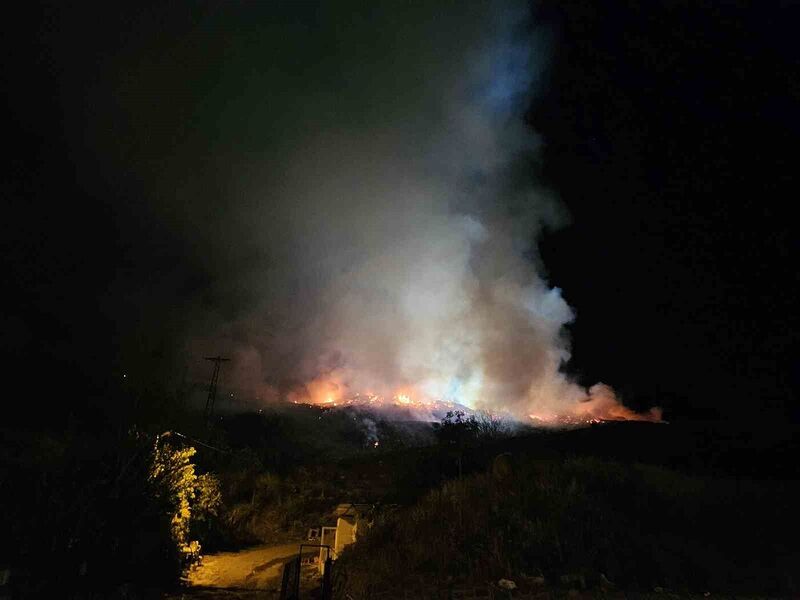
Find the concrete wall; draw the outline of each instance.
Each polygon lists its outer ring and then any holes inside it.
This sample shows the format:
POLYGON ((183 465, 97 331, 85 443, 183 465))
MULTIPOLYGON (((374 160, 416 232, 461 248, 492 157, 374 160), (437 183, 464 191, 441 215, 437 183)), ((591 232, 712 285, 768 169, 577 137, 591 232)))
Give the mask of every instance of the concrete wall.
POLYGON ((348 545, 355 542, 357 527, 357 521, 355 516, 343 516, 338 518, 335 538, 334 551, 334 558, 338 557, 343 549, 348 545))

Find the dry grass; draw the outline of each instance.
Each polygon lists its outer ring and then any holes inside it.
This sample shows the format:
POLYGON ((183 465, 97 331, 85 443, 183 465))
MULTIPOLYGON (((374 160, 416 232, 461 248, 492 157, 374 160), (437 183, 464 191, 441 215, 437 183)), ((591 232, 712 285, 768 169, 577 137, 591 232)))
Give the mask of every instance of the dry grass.
POLYGON ((795 518, 790 509, 798 493, 777 485, 692 477, 653 467, 627 467, 590 458, 563 461, 517 461, 512 473, 501 476, 484 473, 444 484, 410 507, 377 520, 372 528, 339 560, 339 590, 346 590, 355 598, 369 598, 387 588, 424 580, 431 589, 442 589, 461 583, 483 583, 505 577, 514 580, 535 576, 542 576, 551 585, 597 590, 609 580, 620 589, 651 590, 657 587, 685 592, 706 590, 745 593, 796 593, 793 571, 800 558, 790 533, 795 518))

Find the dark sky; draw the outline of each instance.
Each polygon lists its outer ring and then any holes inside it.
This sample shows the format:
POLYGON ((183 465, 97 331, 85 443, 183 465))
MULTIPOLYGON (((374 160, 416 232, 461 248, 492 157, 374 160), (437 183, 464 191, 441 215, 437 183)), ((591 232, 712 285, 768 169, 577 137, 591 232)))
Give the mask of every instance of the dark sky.
POLYGON ((548 240, 543 259, 579 314, 574 329, 575 364, 592 378, 602 371, 612 384, 641 397, 663 398, 679 413, 758 418, 788 413, 797 418, 797 236, 793 210, 796 199, 794 152, 798 138, 799 60, 790 25, 799 15, 796 3, 701 2, 553 3, 547 14, 561 27, 545 98, 533 108, 532 121, 548 140, 544 171, 572 212, 573 224, 548 240))
MULTIPOLYGON (((54 407, 104 394, 124 370, 146 372, 154 379, 175 377, 187 359, 176 350, 188 338, 210 332, 256 306, 283 310, 275 292, 250 285, 261 269, 298 250, 293 244, 263 246, 251 234, 246 200, 229 208, 241 172, 272 190, 281 189, 269 167, 291 154, 315 133, 314 124, 339 119, 343 130, 375 130, 387 111, 399 122, 411 114, 410 131, 439 121, 412 109, 436 88, 427 81, 447 79, 447 59, 437 66, 415 41, 440 35, 439 54, 460 53, 470 40, 491 38, 472 14, 454 22, 447 8, 389 13, 404 17, 391 42, 370 24, 387 16, 360 6, 229 2, 189 2, 166 9, 146 4, 74 8, 55 3, 30 3, 8 24, 3 71, 7 149, 2 232, 4 285, 3 344, 10 397, 43 398, 54 407), (389 67, 376 58, 387 54, 396 57, 389 67)), ((613 385, 632 407, 664 406, 668 418, 797 419, 797 243, 792 212, 800 82, 792 25, 800 14, 790 3, 564 1, 534 4, 538 36, 548 40, 539 60, 531 64, 526 119, 542 145, 523 162, 533 178, 554 192, 569 213, 569 224, 539 236, 537 260, 574 310, 569 371, 585 385, 600 381, 613 385)), ((273 217, 279 222, 290 208, 284 201, 273 217)))

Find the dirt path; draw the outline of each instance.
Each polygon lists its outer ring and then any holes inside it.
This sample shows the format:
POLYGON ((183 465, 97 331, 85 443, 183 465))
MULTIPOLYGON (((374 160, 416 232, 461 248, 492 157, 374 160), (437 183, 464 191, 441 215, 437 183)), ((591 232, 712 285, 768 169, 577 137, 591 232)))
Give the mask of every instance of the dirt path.
MULTIPOLYGON (((226 552, 204 556, 201 564, 189 574, 188 580, 191 587, 255 590, 267 590, 279 588, 283 564, 297 554, 300 542, 279 545, 270 545, 260 546, 237 552, 226 552)), ((312 548, 307 552, 312 554, 312 548)))

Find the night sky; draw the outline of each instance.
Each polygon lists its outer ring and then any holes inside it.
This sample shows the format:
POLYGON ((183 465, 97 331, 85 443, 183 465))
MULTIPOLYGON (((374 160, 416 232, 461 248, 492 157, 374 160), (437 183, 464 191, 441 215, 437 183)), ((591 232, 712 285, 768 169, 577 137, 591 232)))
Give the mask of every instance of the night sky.
MULTIPOLYGON (((283 185, 274 171, 307 140, 316 139, 315 124, 337 122, 343 130, 376 132, 385 116, 421 130, 437 120, 413 109, 437 88, 428 82, 448 75, 448 60, 433 64, 418 42, 438 35, 444 56, 489 36, 472 12, 457 20, 448 1, 439 9, 387 11, 398 24, 391 36, 373 25, 388 18, 357 3, 314 4, 198 1, 170 5, 113 3, 103 8, 32 2, 8 20, 2 70, 7 156, 3 181, 2 256, 5 285, 2 327, 7 404, 68 414, 74 406, 102 404, 127 371, 155 381, 177 379, 187 362, 187 341, 198 357, 212 349, 221 323, 243 324, 239 316, 261 311, 264 331, 274 330, 282 308, 300 303, 313 313, 316 287, 292 283, 276 265, 296 251, 295 242, 266 246, 251 236, 251 220, 281 220, 291 205, 284 201, 273 211, 248 211, 248 199, 231 203, 242 173, 275 193, 283 185), (393 61, 381 61, 389 47, 393 61)), ((527 86, 519 119, 539 141, 537 149, 513 164, 513 184, 530 177, 560 201, 562 216, 546 223, 525 254, 575 311, 568 372, 584 385, 610 383, 632 408, 664 407, 666 419, 721 419, 780 422, 798 420, 796 227, 793 215, 800 61, 792 33, 800 11, 791 3, 566 1, 533 3, 533 20, 514 32, 540 40, 527 78, 514 71, 514 85, 527 86)), ((488 101, 510 102, 502 89, 488 101)), ((277 366, 269 364, 266 377, 277 378, 277 366)))
POLYGON ((543 254, 555 281, 579 310, 574 332, 575 363, 594 378, 602 371, 610 382, 638 397, 658 398, 680 415, 754 419, 797 415, 797 238, 792 209, 796 196, 793 150, 797 140, 798 56, 788 25, 799 15, 793 3, 607 3, 555 2, 549 15, 561 28, 546 97, 533 109, 532 121, 548 141, 544 170, 573 215, 573 224, 548 240, 543 254))

